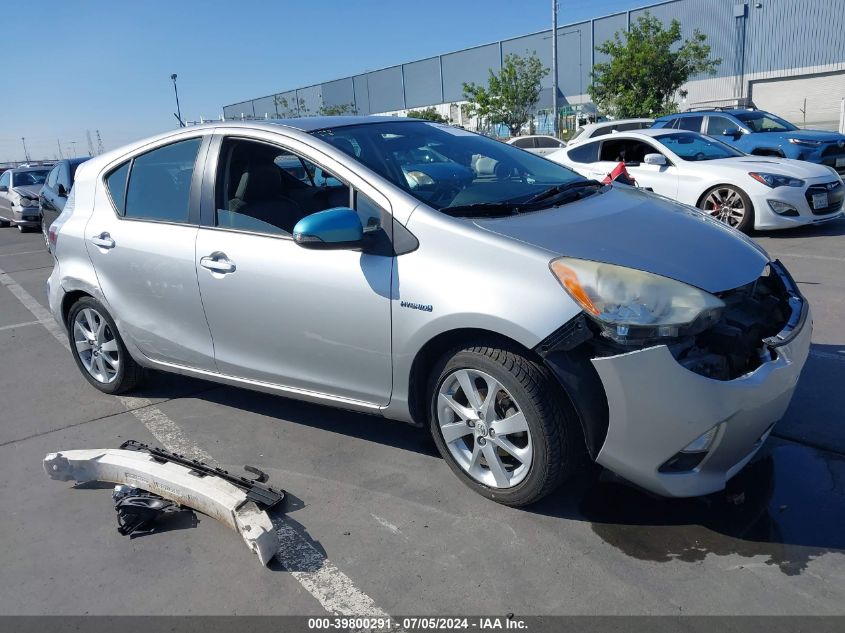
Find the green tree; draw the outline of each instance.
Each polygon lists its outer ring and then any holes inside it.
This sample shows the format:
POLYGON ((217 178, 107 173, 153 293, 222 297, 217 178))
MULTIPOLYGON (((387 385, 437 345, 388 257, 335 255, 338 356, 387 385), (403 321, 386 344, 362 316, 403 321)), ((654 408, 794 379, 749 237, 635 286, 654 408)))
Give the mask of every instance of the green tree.
POLYGON ((722 59, 710 59, 710 47, 706 42, 707 37, 696 29, 691 38, 684 40, 680 46, 675 45, 682 41, 681 25, 675 18, 666 29, 659 19, 647 12, 631 26, 629 33, 616 32, 614 38, 596 47, 596 51, 610 57, 609 61, 595 64, 592 74, 592 84, 587 91, 599 110, 618 118, 659 116, 677 111, 676 95, 685 96, 679 89, 690 77, 700 74, 714 74, 722 59))
POLYGON ((442 123, 446 123, 447 119, 438 113, 435 107, 430 107, 420 110, 409 110, 406 115, 407 117, 420 119, 442 123))
POLYGON ((495 73, 490 69, 487 88, 473 83, 463 83, 464 96, 468 102, 465 112, 495 125, 503 124, 508 127, 512 135, 518 135, 523 125, 529 121, 539 99, 542 78, 549 73, 549 69, 543 66, 535 52, 524 57, 514 54, 505 55, 500 73, 495 73))
POLYGON ((318 114, 322 116, 338 116, 348 114, 357 114, 357 110, 353 103, 343 103, 345 104, 329 105, 331 106, 322 105, 318 111, 318 114))

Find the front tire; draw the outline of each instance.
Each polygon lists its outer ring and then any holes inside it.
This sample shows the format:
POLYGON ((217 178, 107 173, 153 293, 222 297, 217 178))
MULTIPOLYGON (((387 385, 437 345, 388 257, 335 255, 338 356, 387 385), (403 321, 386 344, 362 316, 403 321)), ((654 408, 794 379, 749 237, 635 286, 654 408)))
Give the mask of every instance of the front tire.
POLYGON ((468 486, 480 494, 502 504, 517 507, 533 503, 550 493, 575 470, 580 431, 574 412, 562 396, 560 389, 546 369, 518 351, 482 345, 458 348, 443 357, 434 368, 430 385, 430 429, 439 451, 454 473, 468 486))
POLYGON ((699 208, 718 220, 744 233, 749 233, 754 227, 754 211, 750 199, 744 191, 732 185, 720 185, 710 189, 703 195, 699 204, 699 208))
POLYGON ((79 369, 92 386, 107 394, 119 394, 133 389, 141 384, 146 374, 145 370, 131 358, 119 334, 114 321, 102 304, 91 297, 83 297, 72 306, 68 316, 68 336, 72 354, 79 369))

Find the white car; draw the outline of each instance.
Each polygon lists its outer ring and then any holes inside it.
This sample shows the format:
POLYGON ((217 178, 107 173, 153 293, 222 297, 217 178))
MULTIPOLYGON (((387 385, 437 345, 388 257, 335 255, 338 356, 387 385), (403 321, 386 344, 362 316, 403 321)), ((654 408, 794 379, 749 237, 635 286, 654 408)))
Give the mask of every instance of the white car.
POLYGON ((514 146, 539 155, 546 155, 565 147, 566 143, 552 136, 544 135, 530 135, 524 136, 514 137, 505 142, 514 146))
POLYGON ((621 162, 640 187, 701 209, 740 231, 776 229, 823 222, 842 217, 845 187, 840 177, 832 168, 804 161, 747 155, 718 140, 693 132, 668 129, 649 129, 633 132, 621 132, 564 149, 547 156, 589 178, 601 180, 621 162))
POLYGON ((569 146, 597 137, 624 131, 630 131, 650 128, 654 122, 654 119, 648 118, 632 118, 630 119, 619 119, 587 124, 579 128, 566 145, 569 146))

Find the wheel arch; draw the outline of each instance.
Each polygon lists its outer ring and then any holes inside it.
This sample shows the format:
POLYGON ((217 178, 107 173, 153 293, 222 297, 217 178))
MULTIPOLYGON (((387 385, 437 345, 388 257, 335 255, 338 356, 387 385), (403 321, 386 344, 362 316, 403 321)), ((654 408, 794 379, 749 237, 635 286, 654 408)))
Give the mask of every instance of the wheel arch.
POLYGON ((66 293, 62 299, 61 308, 61 313, 62 321, 66 328, 69 327, 68 318, 69 313, 73 305, 80 299, 86 297, 97 298, 83 290, 74 290, 66 293))
POLYGON ((495 331, 471 327, 469 328, 458 328, 441 332, 430 339, 420 348, 413 359, 408 377, 408 408, 414 425, 425 426, 427 421, 426 411, 431 370, 439 359, 450 350, 465 344, 487 343, 517 352, 543 365, 542 359, 532 350, 510 337, 495 331))

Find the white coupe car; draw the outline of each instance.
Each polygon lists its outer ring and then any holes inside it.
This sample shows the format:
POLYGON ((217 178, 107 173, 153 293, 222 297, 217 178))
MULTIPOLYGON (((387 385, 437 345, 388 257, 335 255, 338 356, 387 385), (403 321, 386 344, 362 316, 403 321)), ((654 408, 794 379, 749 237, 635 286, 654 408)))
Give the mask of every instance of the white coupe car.
POLYGON ((647 129, 628 132, 620 132, 558 151, 547 156, 589 178, 603 180, 621 161, 640 187, 704 210, 720 220, 741 231, 779 229, 827 221, 842 217, 845 185, 832 168, 804 161, 747 155, 715 139, 693 132, 668 129, 647 129))

